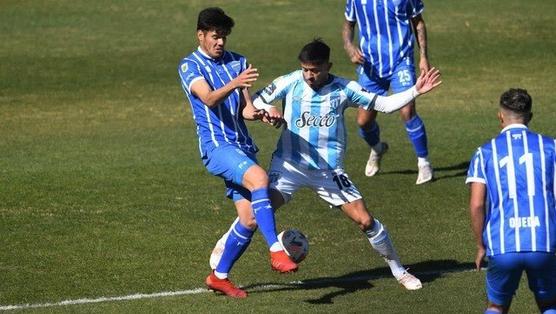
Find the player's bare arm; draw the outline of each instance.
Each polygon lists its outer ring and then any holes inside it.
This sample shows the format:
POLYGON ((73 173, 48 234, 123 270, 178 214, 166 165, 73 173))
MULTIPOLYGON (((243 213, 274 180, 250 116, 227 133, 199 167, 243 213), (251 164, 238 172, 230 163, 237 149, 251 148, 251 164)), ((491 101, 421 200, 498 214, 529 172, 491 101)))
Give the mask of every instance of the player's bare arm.
POLYGON ((484 225, 485 209, 485 205, 486 187, 483 183, 474 182, 470 184, 470 194, 469 207, 471 222, 472 231, 475 239, 477 251, 476 252, 475 261, 476 269, 480 271, 481 263, 485 255, 485 250, 484 245, 482 239, 482 233, 484 225))
POLYGON ((415 35, 419 49, 419 53, 420 57, 419 66, 421 72, 427 72, 430 66, 428 61, 427 44, 427 36, 426 25, 424 20, 420 14, 411 19, 412 24, 415 35))
POLYGON ((258 109, 253 105, 250 94, 248 88, 243 88, 241 92, 241 98, 240 96, 241 102, 240 104, 241 108, 241 112, 244 119, 252 121, 255 120, 263 120, 265 116, 264 110, 258 109))
POLYGON ((351 22, 345 19, 344 21, 342 32, 342 36, 345 50, 349 57, 351 62, 357 64, 363 64, 365 60, 361 51, 353 42, 354 38, 354 34, 355 22, 351 22))
POLYGON ((237 88, 247 88, 251 87, 253 82, 257 80, 258 76, 257 69, 249 65, 249 67, 228 83, 219 89, 213 90, 204 79, 199 80, 193 83, 191 87, 191 93, 200 98, 204 104, 210 108, 216 107, 220 104, 237 88))

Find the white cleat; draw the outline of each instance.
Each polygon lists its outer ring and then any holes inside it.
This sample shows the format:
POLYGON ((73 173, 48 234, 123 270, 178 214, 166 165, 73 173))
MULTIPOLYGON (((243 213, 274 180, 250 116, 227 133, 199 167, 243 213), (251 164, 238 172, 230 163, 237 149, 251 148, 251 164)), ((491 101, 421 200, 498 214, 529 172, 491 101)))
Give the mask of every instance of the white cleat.
POLYGON ((417 182, 416 180, 416 185, 424 184, 425 183, 430 182, 433 178, 434 177, 433 173, 433 169, 430 163, 425 165, 419 166, 418 175, 417 182))
POLYGON ((420 280, 418 278, 406 271, 398 278, 397 277, 398 282, 408 290, 417 290, 422 288, 422 284, 420 280))
POLYGON ((221 259, 224 249, 226 240, 227 240, 228 233, 226 233, 217 242, 211 253, 210 257, 209 264, 212 270, 215 270, 217 266, 221 259))
POLYGON ((388 148, 389 148, 387 143, 385 142, 381 142, 380 149, 378 151, 373 148, 371 148, 371 152, 365 168, 365 175, 369 177, 376 175, 379 172, 380 168, 380 162, 383 155, 387 152, 388 148))

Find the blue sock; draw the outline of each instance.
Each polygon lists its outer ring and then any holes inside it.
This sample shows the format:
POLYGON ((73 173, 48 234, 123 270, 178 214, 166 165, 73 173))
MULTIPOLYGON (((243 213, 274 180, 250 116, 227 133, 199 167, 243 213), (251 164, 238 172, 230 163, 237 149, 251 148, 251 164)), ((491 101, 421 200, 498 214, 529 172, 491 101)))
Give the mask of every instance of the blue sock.
POLYGON ((269 247, 278 241, 277 237, 275 220, 273 207, 272 209, 267 188, 260 188, 251 192, 251 204, 256 221, 259 228, 269 247))
POLYGON ((222 273, 229 273, 233 265, 241 256, 248 246, 251 241, 254 231, 244 227, 238 220, 232 228, 227 239, 223 253, 220 261, 216 268, 216 271, 222 273))
POLYGON ((423 122, 418 115, 416 115, 406 122, 405 125, 407 133, 409 139, 413 145, 417 157, 428 157, 427 138, 425 126, 423 122))
POLYGON ((359 128, 359 135, 371 148, 380 142, 380 129, 378 124, 375 120, 368 131, 361 128, 359 128))

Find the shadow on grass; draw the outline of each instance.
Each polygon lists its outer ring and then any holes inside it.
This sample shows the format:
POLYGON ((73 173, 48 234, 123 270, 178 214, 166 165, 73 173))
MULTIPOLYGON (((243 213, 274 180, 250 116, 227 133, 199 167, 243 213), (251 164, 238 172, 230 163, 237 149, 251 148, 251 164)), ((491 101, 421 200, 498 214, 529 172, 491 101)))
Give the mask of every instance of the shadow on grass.
MULTIPOLYGON (((352 272, 341 276, 331 277, 323 277, 293 282, 287 283, 266 283, 244 286, 242 287, 252 293, 294 290, 309 290, 327 288, 339 288, 339 290, 329 293, 327 293, 316 299, 309 299, 304 301, 313 304, 333 304, 336 297, 349 294, 361 290, 370 289, 374 287, 369 281, 378 279, 391 278, 393 279, 389 268, 384 267, 352 272)), ((405 266, 425 284, 433 281, 449 273, 454 273, 474 270, 474 263, 463 263, 453 260, 433 260, 417 263, 405 266)))
MULTIPOLYGON (((434 167, 435 177, 433 181, 435 181, 448 178, 459 177, 465 176, 467 174, 467 170, 469 165, 469 161, 465 161, 451 166, 441 167, 434 167), (438 175, 439 173, 446 172, 457 171, 455 170, 459 170, 458 172, 444 175, 438 175)), ((417 174, 418 172, 417 170, 413 170, 406 169, 406 170, 386 171, 382 171, 379 173, 383 175, 390 174, 417 174)))

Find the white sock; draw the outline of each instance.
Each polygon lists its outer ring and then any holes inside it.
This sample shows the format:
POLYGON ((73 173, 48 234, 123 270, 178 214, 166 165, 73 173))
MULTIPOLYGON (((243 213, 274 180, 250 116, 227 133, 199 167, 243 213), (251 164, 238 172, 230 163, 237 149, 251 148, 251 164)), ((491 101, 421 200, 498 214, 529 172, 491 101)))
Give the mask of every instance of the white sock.
POLYGON ((428 159, 428 157, 420 157, 416 158, 418 159, 418 167, 420 167, 430 165, 430 163, 428 159))
POLYGON ((214 270, 214 275, 219 279, 226 279, 228 277, 228 273, 222 273, 215 271, 214 270))
POLYGON ((284 250, 285 249, 281 246, 280 242, 276 242, 270 247, 270 251, 273 252, 275 252, 284 250))
POLYGON ((395 278, 402 276, 405 270, 397 254, 389 237, 389 235, 385 227, 375 218, 373 226, 370 230, 364 231, 371 245, 384 259, 390 268, 392 273, 395 278))

